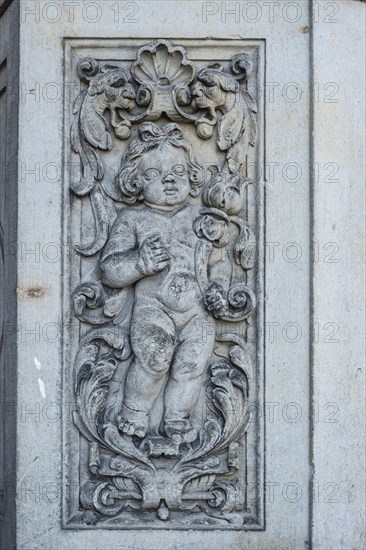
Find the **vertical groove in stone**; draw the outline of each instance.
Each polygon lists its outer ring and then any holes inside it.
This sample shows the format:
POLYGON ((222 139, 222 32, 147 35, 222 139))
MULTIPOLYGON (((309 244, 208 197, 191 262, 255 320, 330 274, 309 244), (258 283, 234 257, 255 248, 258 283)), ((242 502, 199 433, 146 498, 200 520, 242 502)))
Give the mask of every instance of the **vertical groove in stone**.
POLYGON ((314 474, 314 452, 313 445, 314 423, 314 387, 313 380, 314 358, 314 258, 315 245, 314 230, 314 125, 314 37, 314 1, 310 0, 309 5, 309 24, 310 30, 309 53, 309 86, 310 90, 309 99, 309 177, 310 181, 309 198, 309 245, 310 249, 309 258, 310 262, 309 269, 309 371, 309 509, 308 513, 309 523, 309 532, 308 537, 310 550, 313 548, 313 496, 314 474))

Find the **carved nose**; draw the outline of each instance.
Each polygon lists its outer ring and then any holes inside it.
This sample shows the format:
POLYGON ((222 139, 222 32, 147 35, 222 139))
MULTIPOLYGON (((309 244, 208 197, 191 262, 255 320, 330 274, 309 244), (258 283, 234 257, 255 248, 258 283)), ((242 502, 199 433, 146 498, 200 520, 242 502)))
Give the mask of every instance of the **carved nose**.
POLYGON ((164 176, 163 181, 165 183, 173 183, 175 182, 175 178, 173 174, 171 173, 169 173, 164 176))
POLYGON ((193 87, 193 91, 192 89, 193 95, 198 96, 196 97, 202 96, 202 88, 197 82, 193 87))
POLYGON ((135 97, 135 92, 132 86, 130 85, 128 85, 124 91, 123 90, 122 96, 129 99, 134 99, 135 97))

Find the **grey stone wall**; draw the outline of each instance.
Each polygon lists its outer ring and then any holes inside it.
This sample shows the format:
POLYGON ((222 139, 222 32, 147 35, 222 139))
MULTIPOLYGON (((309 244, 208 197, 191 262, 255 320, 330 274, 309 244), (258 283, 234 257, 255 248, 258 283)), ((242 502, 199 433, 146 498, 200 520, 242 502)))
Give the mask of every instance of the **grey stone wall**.
MULTIPOLYGON (((0 460, 1 490, 1 547, 5 549, 154 549, 323 550, 360 550, 364 548, 365 402, 364 353, 364 221, 365 175, 364 70, 365 2, 355 1, 241 2, 140 0, 20 1, 0 0, 1 274, 1 429, 0 460), (246 207, 252 219, 243 219, 261 230, 256 234, 265 272, 256 269, 241 275, 264 309, 250 329, 261 337, 250 348, 257 380, 250 377, 249 389, 263 413, 231 447, 227 456, 200 465, 218 469, 220 487, 213 487, 213 474, 187 490, 185 496, 201 497, 207 491, 204 513, 182 511, 176 476, 170 482, 170 509, 161 497, 168 475, 165 467, 197 443, 195 430, 163 429, 158 422, 162 407, 147 411, 139 424, 122 408, 124 373, 111 381, 113 367, 133 355, 112 358, 97 325, 116 315, 116 290, 107 285, 108 308, 101 287, 101 269, 109 259, 102 256, 92 237, 112 230, 95 189, 102 179, 100 166, 118 166, 129 142, 137 147, 141 119, 131 123, 129 94, 123 96, 128 79, 137 93, 140 82, 129 77, 138 49, 161 39, 186 49, 200 76, 191 80, 175 104, 170 93, 165 95, 174 123, 153 112, 146 132, 164 141, 171 129, 179 142, 181 130, 198 156, 224 160, 227 150, 218 146, 215 124, 223 117, 220 94, 214 96, 210 119, 196 120, 187 87, 201 102, 213 92, 205 89, 217 69, 235 94, 232 59, 242 52, 256 61, 248 88, 257 101, 258 140, 250 144, 247 167, 261 192, 246 195, 246 207), (249 508, 243 515, 243 500, 224 496, 225 476, 236 468, 249 508), (108 390, 108 399, 116 399, 118 415, 106 429, 95 404, 108 390), (118 456, 130 452, 158 466, 159 475, 136 476, 145 470, 118 456), (194 117, 188 123, 177 117, 176 107, 194 117), (117 477, 117 499, 105 479, 117 477), (137 480, 122 481, 127 469, 137 480), (264 216, 256 223, 255 203, 264 216), (139 511, 142 496, 149 505, 139 511), (92 342, 87 324, 94 329, 92 342)), ((230 382, 244 382, 251 369, 242 360, 240 377, 225 355, 208 384, 221 383, 228 389, 234 414, 246 394, 230 382)), ((232 221, 219 200, 222 189, 217 184, 204 213, 218 227, 232 221)), ((209 302, 215 318, 229 317, 224 293, 209 302)), ((161 263, 170 262, 169 243, 151 244, 161 263)), ((211 239, 203 218, 190 234, 191 243, 202 237, 211 239)), ((151 249, 141 264, 139 277, 157 269, 151 249)), ((146 89, 140 92, 140 113, 148 104, 146 89)), ((116 242, 111 265, 119 259, 116 242)), ((186 237, 185 231, 176 231, 175 240, 186 237)), ((149 224, 160 230, 164 223, 149 224)))

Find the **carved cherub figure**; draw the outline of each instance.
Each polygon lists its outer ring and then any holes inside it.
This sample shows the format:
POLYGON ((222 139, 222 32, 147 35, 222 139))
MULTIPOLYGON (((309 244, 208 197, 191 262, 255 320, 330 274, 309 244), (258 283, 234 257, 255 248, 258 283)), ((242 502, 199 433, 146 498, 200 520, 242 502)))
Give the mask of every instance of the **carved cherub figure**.
MULTIPOLYGON (((178 125, 172 122, 161 127, 147 121, 139 127, 139 137, 132 141, 122 161, 118 182, 125 203, 135 205, 121 211, 112 229, 101 260, 104 284, 115 289, 135 284, 135 298, 132 315, 130 335, 134 359, 128 370, 125 386, 123 406, 118 418, 118 425, 121 432, 143 438, 148 430, 150 412, 165 383, 163 423, 165 433, 169 438, 186 442, 193 441, 197 434, 192 424, 192 416, 201 388, 203 375, 214 346, 214 336, 202 332, 210 318, 195 275, 195 249, 198 238, 193 227, 194 220, 198 217, 200 206, 189 202, 189 196, 198 196, 201 183, 199 178, 200 168, 194 159, 191 145, 185 140, 178 125)), ((210 311, 215 310, 215 304, 210 303, 210 311)))

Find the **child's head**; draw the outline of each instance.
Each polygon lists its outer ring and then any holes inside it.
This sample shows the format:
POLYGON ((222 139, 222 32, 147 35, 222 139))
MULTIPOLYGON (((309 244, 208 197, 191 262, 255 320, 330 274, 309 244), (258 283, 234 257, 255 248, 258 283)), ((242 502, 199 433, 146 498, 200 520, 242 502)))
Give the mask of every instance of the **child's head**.
POLYGON ((122 193, 124 202, 132 205, 137 201, 144 201, 149 204, 164 207, 173 208, 183 204, 189 195, 198 196, 199 188, 202 184, 201 177, 201 170, 194 158, 191 145, 183 138, 182 131, 176 123, 170 123, 160 127, 149 121, 140 125, 139 130, 139 137, 132 141, 122 160, 118 181, 119 187, 122 193))

